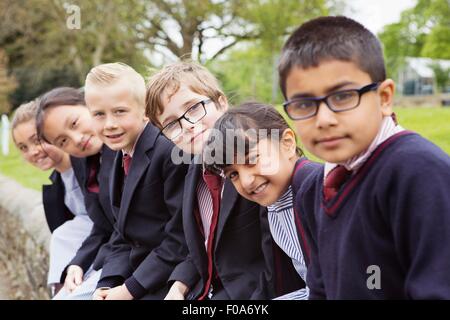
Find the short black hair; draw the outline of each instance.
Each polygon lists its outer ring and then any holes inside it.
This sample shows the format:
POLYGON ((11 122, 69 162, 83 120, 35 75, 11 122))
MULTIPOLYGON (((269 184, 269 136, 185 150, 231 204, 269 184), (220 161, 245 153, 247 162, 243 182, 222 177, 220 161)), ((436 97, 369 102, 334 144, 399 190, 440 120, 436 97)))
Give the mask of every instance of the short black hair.
MULTIPOLYGON (((235 163, 237 156, 247 157, 250 152, 262 138, 273 137, 277 137, 281 140, 281 133, 290 128, 288 124, 281 114, 271 105, 255 102, 246 102, 237 107, 234 107, 225 112, 215 123, 213 130, 217 133, 221 135, 221 139, 217 139, 215 135, 211 134, 206 141, 203 152, 203 162, 205 169, 217 174, 221 174, 224 168, 235 163), (245 154, 237 154, 239 144, 243 147, 241 150, 245 154), (218 159, 224 160, 221 163, 213 160, 218 159), (248 134, 250 130, 254 130, 254 134, 248 134), (215 159, 207 159, 210 154, 215 159)), ((303 153, 297 146, 297 153, 300 157, 303 153)))
POLYGON ((40 97, 39 102, 36 118, 36 128, 38 137, 43 140, 48 142, 43 133, 43 129, 45 117, 45 112, 49 109, 53 107, 61 106, 65 106, 86 105, 83 91, 84 90, 70 87, 59 87, 51 90, 47 92, 40 97))
POLYGON ((328 60, 338 60, 354 62, 361 70, 369 74, 373 82, 380 82, 386 80, 386 72, 382 47, 380 42, 375 35, 359 23, 349 18, 342 16, 327 16, 317 18, 309 21, 303 24, 293 32, 283 47, 278 68, 279 75, 280 87, 285 99, 286 99, 286 80, 293 67, 307 68, 312 67, 316 67, 322 62, 328 60))

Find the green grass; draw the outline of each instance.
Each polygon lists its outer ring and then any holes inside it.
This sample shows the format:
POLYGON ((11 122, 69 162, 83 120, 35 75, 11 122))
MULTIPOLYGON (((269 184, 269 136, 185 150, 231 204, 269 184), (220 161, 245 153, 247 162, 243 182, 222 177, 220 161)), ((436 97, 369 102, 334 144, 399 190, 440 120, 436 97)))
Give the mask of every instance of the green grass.
MULTIPOLYGON (((400 124, 405 128, 417 132, 437 145, 450 155, 450 108, 396 108, 395 110, 400 124)), ((41 185, 49 182, 48 177, 51 172, 43 172, 27 163, 21 157, 19 153, 11 141, 10 148, 10 154, 6 157, 0 154, 0 174, 10 177, 14 179, 26 187, 32 188, 37 190, 41 190, 41 185)), ((306 155, 313 160, 317 161, 319 160, 307 152, 306 155)))
POLYGON ((400 126, 401 125, 405 128, 416 132, 436 144, 448 154, 450 155, 450 108, 396 108, 395 111, 397 115, 400 126))
POLYGON ((24 186, 30 188, 37 190, 41 190, 42 185, 50 182, 48 178, 51 171, 44 172, 34 167, 23 160, 19 152, 11 140, 10 145, 10 152, 8 156, 4 156, 0 152, 0 174, 12 178, 24 186))

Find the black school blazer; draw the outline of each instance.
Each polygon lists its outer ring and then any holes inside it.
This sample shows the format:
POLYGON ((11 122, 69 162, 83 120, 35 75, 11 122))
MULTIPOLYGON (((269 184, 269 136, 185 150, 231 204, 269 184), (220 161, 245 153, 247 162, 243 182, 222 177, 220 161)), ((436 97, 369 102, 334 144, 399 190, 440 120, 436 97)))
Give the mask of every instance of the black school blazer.
MULTIPOLYGON (((231 182, 227 179, 224 186, 214 247, 214 262, 216 270, 226 292, 232 300, 249 299, 269 299, 287 292, 286 290, 277 292, 275 269, 274 245, 268 222, 266 209, 253 202, 247 200, 238 194, 231 182)), ((186 299, 198 299, 208 278, 207 263, 207 257, 204 242, 204 237, 200 231, 194 215, 194 207, 197 201, 196 187, 202 175, 202 165, 192 163, 185 181, 183 211, 183 225, 189 252, 187 259, 178 265, 171 276, 169 282, 179 280, 186 284, 190 289, 186 299)), ((292 273, 293 266, 289 259, 284 259, 281 263, 287 263, 287 268, 277 268, 292 273)), ((278 256, 283 256, 282 251, 278 248, 278 256)))
MULTIPOLYGON (((182 226, 182 204, 184 179, 189 165, 175 165, 171 159, 171 153, 175 145, 165 137, 161 135, 159 129, 148 123, 137 141, 128 175, 123 184, 122 152, 118 152, 113 163, 110 188, 113 211, 117 219, 117 230, 119 234, 116 239, 122 239, 122 243, 116 243, 115 252, 124 251, 122 247, 125 243, 130 246, 129 257, 129 263, 133 270, 132 275, 148 293, 147 298, 163 298, 167 290, 167 281, 175 266, 184 259, 187 253, 182 226)), ((109 258, 103 269, 100 282, 110 276, 115 269, 122 267, 114 256, 109 258)))
MULTIPOLYGON (((93 226, 90 234, 85 240, 77 252, 76 255, 68 265, 79 265, 85 273, 92 264, 95 271, 101 268, 105 258, 109 253, 109 248, 108 243, 114 228, 115 219, 111 209, 109 191, 109 180, 112 162, 116 153, 104 145, 101 152, 101 162, 97 178, 99 185, 99 194, 92 193, 87 190, 87 181, 89 174, 89 170, 86 158, 81 158, 71 157, 72 165, 75 175, 85 198, 86 211, 93 222, 93 226)), ((61 281, 63 281, 66 275, 64 271, 61 281)))

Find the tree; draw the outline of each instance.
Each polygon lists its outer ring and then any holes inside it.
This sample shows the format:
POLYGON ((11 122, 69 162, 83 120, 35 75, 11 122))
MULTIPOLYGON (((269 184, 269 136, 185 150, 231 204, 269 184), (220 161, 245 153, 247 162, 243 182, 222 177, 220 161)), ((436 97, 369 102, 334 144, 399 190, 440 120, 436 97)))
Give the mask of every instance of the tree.
POLYGON ((384 45, 388 70, 391 75, 396 75, 399 68, 404 63, 404 58, 408 56, 415 57, 426 57, 438 59, 450 59, 450 2, 447 0, 418 0, 414 8, 403 11, 399 22, 385 26, 379 36, 384 45))
POLYGON ((430 65, 430 66, 433 71, 437 87, 440 92, 445 92, 448 85, 449 87, 450 83, 450 68, 446 68, 440 65, 440 64, 436 62, 430 65))
POLYGON ((14 79, 8 75, 8 60, 6 55, 3 50, 0 50, 0 114, 9 112, 11 107, 9 101, 9 95, 16 87, 16 83, 14 79))
POLYGON ((260 49, 257 44, 253 44, 244 49, 234 49, 227 55, 227 59, 210 63, 208 66, 218 78, 223 87, 225 93, 232 104, 237 104, 245 100, 252 100, 271 101, 272 95, 272 70, 273 68, 272 61, 265 51, 260 49))
POLYGON ((199 0, 195 1, 183 0, 155 0, 144 2, 146 16, 143 24, 137 25, 137 32, 143 43, 160 52, 164 55, 170 54, 173 59, 190 56, 203 63, 215 59, 240 42, 248 40, 264 40, 265 44, 273 48, 280 48, 281 37, 289 32, 290 28, 306 18, 327 12, 327 8, 338 1, 314 0, 309 1, 303 0, 199 0), (213 54, 205 56, 205 47, 212 42, 221 43, 213 54))
POLYGON ((215 72, 222 84, 227 95, 231 98, 231 102, 238 103, 244 100, 254 99, 276 103, 281 101, 278 86, 278 75, 277 70, 278 58, 282 46, 288 35, 303 22, 319 15, 334 14, 343 9, 339 2, 322 1, 274 0, 269 1, 249 0, 241 7, 240 14, 257 38, 256 40, 249 40, 234 48, 226 55, 215 61, 209 61, 207 65, 215 72))
POLYGON ((90 68, 103 62, 123 61, 131 65, 140 71, 144 71, 149 62, 143 53, 144 49, 139 46, 134 30, 135 24, 139 22, 142 8, 138 0, 91 1, 85 0, 77 0, 71 1, 71 5, 79 6, 80 11, 81 25, 79 29, 71 29, 68 25, 69 14, 67 3, 63 0, 42 1, 38 0, 27 0, 26 4, 13 0, 1 0, 0 5, 0 11, 2 15, 0 21, 0 47, 4 48, 10 60, 10 66, 20 85, 12 97, 14 105, 33 98, 52 87, 63 85, 81 86, 87 73, 90 68))
POLYGON ((264 79, 272 84, 272 92, 275 92, 276 75, 275 68, 277 55, 286 35, 301 22, 312 17, 328 13, 330 8, 341 1, 337 0, 170 0, 71 0, 70 5, 64 0, 29 0, 25 1, 1 0, 0 5, 0 45, 8 55, 12 72, 20 84, 13 96, 14 105, 33 98, 49 88, 60 85, 81 86, 88 71, 92 66, 105 62, 121 61, 129 64, 143 74, 150 64, 160 64, 153 59, 156 52, 163 53, 163 62, 189 56, 203 63, 210 63, 222 57, 239 43, 243 44, 239 49, 254 45, 260 47, 261 51, 258 56, 264 66, 271 66, 269 73, 271 77, 264 79), (70 28, 68 21, 72 18, 70 8, 79 8, 80 28, 70 28), (218 43, 214 52, 210 49, 213 42, 218 43))
POLYGON ((426 39, 421 51, 421 55, 425 57, 435 58, 440 59, 450 59, 450 24, 447 26, 439 25, 434 27, 430 32, 426 39))

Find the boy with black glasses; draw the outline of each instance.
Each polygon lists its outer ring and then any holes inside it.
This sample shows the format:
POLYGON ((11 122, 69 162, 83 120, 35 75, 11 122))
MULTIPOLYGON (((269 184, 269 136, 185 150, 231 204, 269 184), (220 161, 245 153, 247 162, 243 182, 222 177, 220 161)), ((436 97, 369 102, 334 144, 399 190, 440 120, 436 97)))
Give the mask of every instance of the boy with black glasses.
POLYGON ((148 80, 146 103, 146 115, 157 127, 181 149, 196 156, 186 175, 183 204, 183 227, 189 251, 188 257, 176 267, 169 280, 171 288, 165 299, 234 299, 266 299, 295 290, 301 285, 287 256, 280 253, 279 248, 274 251, 265 209, 253 202, 246 200, 237 193, 231 182, 204 169, 200 162, 204 144, 217 119, 228 109, 228 103, 215 78, 206 68, 191 62, 180 62, 166 66, 148 80), (286 265, 279 277, 283 279, 275 291, 274 259, 273 252, 277 253, 278 265, 286 265))
POLYGON ((381 45, 374 35, 357 22, 344 17, 321 17, 303 24, 291 36, 283 48, 279 68, 281 89, 286 99, 284 107, 289 117, 295 121, 296 130, 306 149, 326 162, 324 171, 306 179, 300 169, 294 177, 294 185, 299 185, 295 205, 307 235, 310 255, 307 278, 311 299, 450 299, 450 251, 446 246, 450 241, 450 157, 436 146, 417 134, 403 129, 393 119, 392 104, 394 93, 394 82, 386 77, 381 45))

